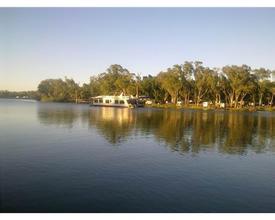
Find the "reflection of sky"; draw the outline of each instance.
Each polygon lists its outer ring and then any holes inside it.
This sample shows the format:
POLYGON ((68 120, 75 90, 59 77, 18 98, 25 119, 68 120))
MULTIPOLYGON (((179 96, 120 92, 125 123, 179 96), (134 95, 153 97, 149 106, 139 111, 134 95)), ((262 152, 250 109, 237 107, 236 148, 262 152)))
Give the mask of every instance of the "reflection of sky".
POLYGON ((0 81, 0 89, 19 90, 35 89, 41 80, 47 78, 72 77, 78 82, 88 82, 91 75, 105 71, 110 64, 118 63, 132 71, 145 75, 150 74, 154 75, 174 64, 183 62, 187 60, 201 60, 211 67, 219 67, 229 64, 247 64, 253 67, 264 67, 274 69, 275 37, 275 8, 229 8, 225 9, 197 8, 168 9, 162 8, 137 8, 133 9, 105 8, 68 9, 60 8, 52 9, 46 8, 42 9, 34 8, 0 8, 0 26, 4 34, 0 34, 0 78, 6 79, 0 81))

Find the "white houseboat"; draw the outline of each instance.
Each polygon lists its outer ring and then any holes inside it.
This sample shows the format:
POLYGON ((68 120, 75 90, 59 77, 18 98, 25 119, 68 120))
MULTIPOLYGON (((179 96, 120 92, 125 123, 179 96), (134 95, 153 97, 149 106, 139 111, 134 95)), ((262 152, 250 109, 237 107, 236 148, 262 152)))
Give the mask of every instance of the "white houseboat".
POLYGON ((91 100, 91 106, 101 106, 120 107, 131 107, 129 108, 138 107, 142 107, 143 105, 142 101, 141 103, 137 98, 135 98, 128 96, 120 95, 118 96, 100 96, 92 97, 91 100))

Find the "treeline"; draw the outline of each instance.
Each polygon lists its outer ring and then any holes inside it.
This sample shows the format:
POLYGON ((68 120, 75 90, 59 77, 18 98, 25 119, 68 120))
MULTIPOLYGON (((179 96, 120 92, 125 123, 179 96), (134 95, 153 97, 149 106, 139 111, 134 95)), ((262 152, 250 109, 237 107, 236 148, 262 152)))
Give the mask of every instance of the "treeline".
POLYGON ((83 98, 88 99, 91 94, 90 91, 88 95, 83 96, 82 94, 84 89, 85 84, 81 87, 72 79, 65 78, 65 80, 59 79, 48 79, 41 81, 39 85, 38 86, 38 92, 41 101, 48 101, 65 102, 76 101, 81 98, 83 98))
POLYGON ((275 83, 270 80, 271 75, 275 72, 265 68, 253 69, 246 65, 236 66, 238 65, 226 66, 220 69, 216 68, 211 68, 204 66, 202 62, 196 61, 194 62, 186 62, 183 64, 177 64, 166 70, 161 72, 155 76, 150 75, 142 77, 138 74, 133 73, 119 65, 112 65, 104 72, 91 77, 89 83, 85 83, 81 86, 76 83, 73 79, 48 79, 41 82, 38 87, 38 92, 39 96, 42 101, 70 101, 89 100, 91 96, 104 95, 118 95, 122 93, 125 95, 141 96, 145 96, 157 103, 165 103, 170 102, 176 104, 179 100, 184 105, 194 104, 199 105, 204 101, 208 101, 214 105, 218 105, 225 102, 228 107, 242 107, 245 105, 274 105, 275 83))
POLYGON ((19 98, 23 99, 21 98, 28 99, 38 99, 40 98, 38 92, 36 91, 12 91, 4 90, 0 90, 0 98, 19 98))

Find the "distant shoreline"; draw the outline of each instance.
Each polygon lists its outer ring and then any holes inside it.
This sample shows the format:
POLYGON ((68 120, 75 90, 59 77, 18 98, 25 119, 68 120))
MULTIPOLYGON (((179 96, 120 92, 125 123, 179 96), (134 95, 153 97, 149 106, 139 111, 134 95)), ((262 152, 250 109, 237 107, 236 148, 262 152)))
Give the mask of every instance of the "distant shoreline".
MULTIPOLYGON (((161 109, 166 109, 185 110, 207 110, 233 112, 275 112, 275 107, 266 106, 258 107, 260 106, 252 107, 232 108, 224 108, 206 107, 193 105, 185 106, 178 106, 174 104, 157 104, 145 105, 144 108, 161 109)), ((84 104, 88 105, 91 103, 85 102, 79 102, 79 103, 64 101, 65 102, 55 101, 44 101, 33 99, 13 98, 5 98, 1 97, 0 99, 6 99, 24 101, 34 101, 42 103, 58 103, 79 104, 84 104)))

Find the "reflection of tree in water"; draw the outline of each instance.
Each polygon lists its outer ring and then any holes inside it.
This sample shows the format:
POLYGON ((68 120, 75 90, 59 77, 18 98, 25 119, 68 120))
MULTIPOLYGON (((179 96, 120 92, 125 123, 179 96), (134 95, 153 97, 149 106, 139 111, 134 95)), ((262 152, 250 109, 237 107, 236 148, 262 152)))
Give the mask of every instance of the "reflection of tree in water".
POLYGON ((255 151, 259 151, 261 150, 261 146, 266 146, 269 148, 265 150, 272 151, 274 151, 275 149, 275 115, 272 116, 272 117, 268 115, 271 113, 261 112, 257 118, 254 120, 257 120, 257 126, 255 130, 256 135, 253 136, 253 146, 255 149, 255 151))
POLYGON ((191 114, 184 115, 184 112, 178 111, 163 110, 161 111, 155 111, 143 112, 140 114, 138 114, 137 124, 142 132, 147 132, 149 129, 151 134, 152 132, 158 141, 163 142, 173 150, 179 150, 177 148, 188 149, 190 144, 188 139, 184 138, 185 133, 188 133, 188 131, 185 132, 185 128, 188 128, 190 121, 191 114))
POLYGON ((240 154, 244 153, 249 149, 258 152, 271 149, 267 149, 274 145, 274 139, 275 133, 274 129, 275 119, 274 115, 265 115, 250 113, 235 113, 225 112, 203 111, 171 111, 167 111, 138 114, 137 124, 142 131, 147 131, 148 127, 155 136, 157 140, 164 143, 174 151, 185 152, 193 152, 195 153, 207 149, 213 149, 217 148, 221 153, 240 154))
POLYGON ((177 151, 182 153, 189 152, 197 153, 203 150, 217 150, 222 153, 235 154, 241 154, 246 153, 249 149, 257 153, 265 151, 274 151, 275 133, 275 114, 266 112, 254 113, 229 112, 221 111, 209 111, 191 110, 181 111, 171 110, 137 109, 102 107, 96 107, 80 109, 71 105, 46 105, 38 108, 38 117, 41 123, 59 125, 70 127, 80 118, 83 123, 96 128, 102 136, 106 138, 111 144, 118 144, 127 139, 130 135, 139 134, 149 136, 153 135, 156 140, 163 143, 173 151, 177 151))
POLYGON ((134 113, 131 109, 125 108, 100 107, 93 107, 89 112, 89 125, 95 127, 110 143, 115 144, 119 143, 124 140, 125 140, 127 136, 129 136, 131 132, 135 125, 135 120, 134 113))
POLYGON ((268 149, 270 146, 267 141, 274 141, 274 137, 275 133, 273 128, 272 130, 272 124, 274 124, 275 120, 274 116, 270 115, 265 116, 260 114, 254 113, 228 113, 222 123, 226 126, 225 129, 226 129, 220 144, 219 142, 219 148, 220 152, 232 153, 236 153, 241 154, 246 153, 249 148, 255 152, 261 152, 268 149))
POLYGON ((80 112, 73 105, 67 104, 69 105, 63 104, 54 104, 54 105, 50 103, 51 104, 42 104, 38 106, 37 113, 39 120, 42 124, 49 125, 66 126, 64 127, 72 128, 75 122, 80 116, 80 112))
POLYGON ((232 114, 228 114, 224 121, 224 123, 226 126, 226 137, 224 138, 224 142, 220 144, 220 151, 222 152, 233 153, 241 153, 239 154, 245 153, 247 147, 252 145, 252 136, 255 132, 255 129, 254 131, 256 125, 254 124, 255 118, 254 116, 236 113, 230 113, 232 114))

